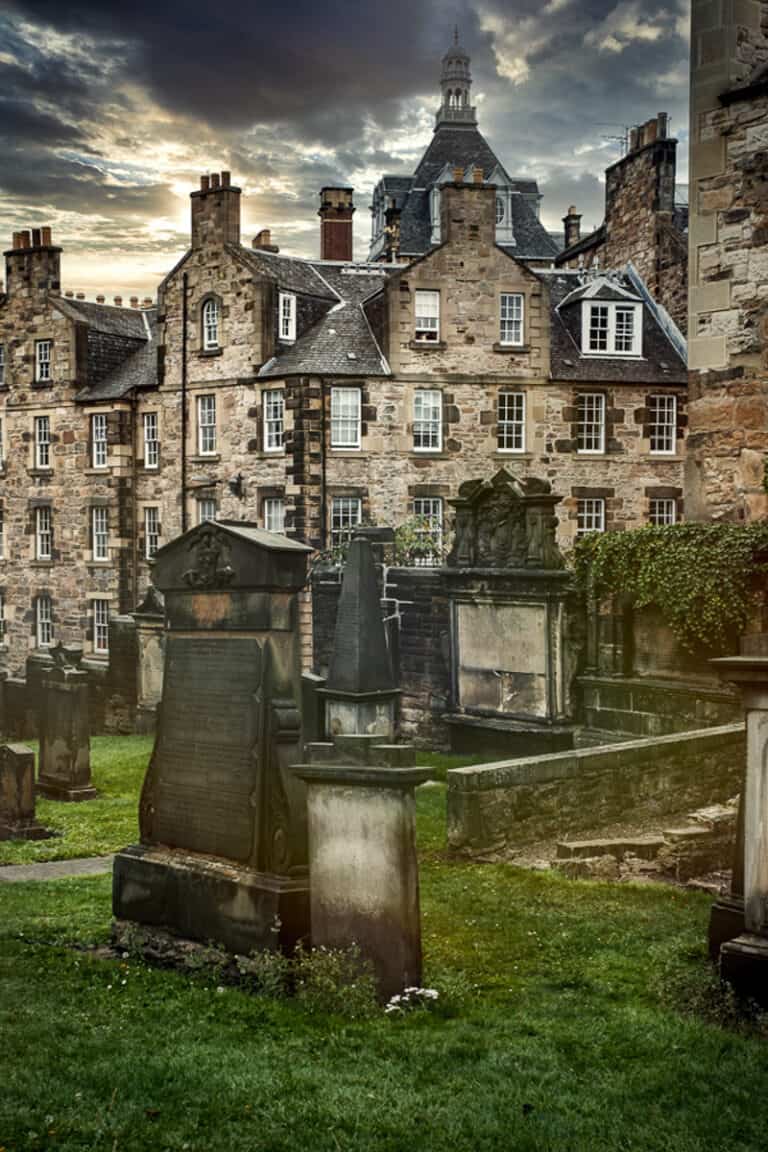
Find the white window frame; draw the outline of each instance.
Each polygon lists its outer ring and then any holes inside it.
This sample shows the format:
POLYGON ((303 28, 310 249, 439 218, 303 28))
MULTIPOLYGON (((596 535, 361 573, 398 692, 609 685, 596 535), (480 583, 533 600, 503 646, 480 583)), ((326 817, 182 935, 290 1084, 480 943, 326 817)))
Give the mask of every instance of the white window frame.
POLYGON ((108 419, 106 413, 96 413, 91 416, 91 464, 94 469, 106 469, 108 465, 108 419))
POLYGON ((415 389, 413 397, 413 451, 420 453, 441 452, 443 443, 443 393, 437 389, 415 389))
POLYGON ((0 560, 5 559, 5 534, 4 530, 5 524, 5 518, 4 509, 0 507, 0 560))
POLYGON ((52 357, 53 341, 49 339, 39 340, 35 342, 35 383, 46 383, 52 381, 52 357))
POLYGON ((5 448, 4 439, 5 423, 3 417, 0 417, 0 471, 5 468, 5 448))
POLYGON ((357 450, 361 448, 362 403, 361 389, 352 387, 331 387, 330 445, 332 449, 357 450))
POLYGON ((210 297, 203 302, 201 317, 203 344, 203 349, 207 351, 221 349, 220 339, 221 309, 219 301, 216 297, 210 297))
POLYGON ((285 398, 283 390, 265 390, 262 395, 263 440, 265 452, 282 452, 284 448, 284 432, 285 398))
POLYGON ((45 415, 34 417, 34 437, 35 469, 40 470, 46 470, 51 468, 50 455, 50 417, 45 415))
POLYGON ((4 590, 0 590, 0 645, 4 645, 6 641, 7 626, 6 617, 6 594, 4 590))
POLYGON ((205 522, 215 520, 217 515, 217 508, 216 499, 209 497, 202 497, 197 499, 197 523, 201 524, 205 522))
POLYGON ((611 301, 595 299, 589 299, 582 302, 582 355, 591 357, 606 356, 613 357, 640 358, 642 354, 642 304, 628 301, 611 301), (617 312, 633 313, 632 345, 629 349, 617 349, 617 312), (605 348, 592 347, 592 310, 602 309, 605 313, 605 324, 600 327, 605 333, 605 348))
POLYGON ((431 541, 433 545, 428 553, 422 556, 414 558, 414 565, 420 567, 432 567, 441 563, 443 555, 444 509, 444 502, 442 497, 413 497, 413 515, 417 520, 422 521, 422 525, 416 531, 419 540, 426 545, 431 541))
POLYGON ((42 505, 35 508, 35 558, 39 561, 52 561, 52 510, 50 505, 42 505))
POLYGON ((6 387, 6 352, 5 345, 0 344, 0 387, 6 387))
POLYGON ((109 512, 107 506, 94 506, 91 510, 92 557, 95 562, 108 562, 110 557, 109 548, 109 512))
POLYGON ((416 289, 414 293, 414 340, 419 343, 436 343, 440 341, 440 294, 439 290, 416 289))
POLYGON ((52 603, 50 595, 45 594, 37 596, 35 607, 37 647, 46 649, 52 645, 54 636, 52 612, 52 603))
POLYGON ((159 421, 157 412, 144 412, 142 416, 144 455, 144 470, 157 470, 159 466, 159 421))
POLYGON ((677 397, 673 394, 650 394, 648 398, 648 409, 649 419, 648 430, 649 448, 650 454, 670 456, 677 453, 677 397), (661 419, 662 414, 666 415, 667 419, 661 419))
POLYGON ((295 342, 296 336, 296 295, 292 293, 279 292, 279 340, 283 342, 295 342))
POLYGON ((605 532, 605 498, 581 498, 577 500, 577 529, 576 534, 578 538, 592 531, 605 532))
POLYGON ((518 454, 526 452, 526 393, 521 391, 512 391, 504 389, 498 393, 497 408, 497 450, 502 453, 518 454))
POLYGON ((281 497, 264 497, 262 512, 264 528, 267 531, 279 534, 285 534, 285 500, 281 497))
POLYGON ((334 496, 331 501, 330 532, 331 548, 343 547, 349 543, 354 530, 362 521, 362 502, 359 497, 341 496, 334 496))
POLYGON ((524 347, 525 297, 524 293, 502 292, 499 297, 499 343, 506 347, 524 347), (517 331, 517 338, 505 337, 505 324, 510 332, 517 331))
POLYGON ((106 598, 93 598, 92 603, 93 633, 93 650, 95 654, 108 655, 109 651, 109 609, 110 601, 106 598))
POLYGON ((145 537, 144 546, 144 553, 146 561, 152 559, 159 549, 160 531, 159 507, 155 505, 151 506, 145 506, 144 511, 144 533, 145 537))
POLYGON ((202 456, 212 456, 217 454, 216 399, 215 394, 197 395, 197 420, 198 454, 202 456))
POLYGON ((600 455, 605 453, 606 431, 606 397, 604 393, 578 393, 576 397, 577 419, 577 445, 576 450, 578 455, 600 455), (591 446, 584 446, 589 441, 591 446), (594 446, 596 441, 599 446, 594 446))
POLYGON ((649 523, 654 526, 667 526, 676 524, 678 520, 677 513, 677 501, 673 498, 651 497, 649 500, 649 523))

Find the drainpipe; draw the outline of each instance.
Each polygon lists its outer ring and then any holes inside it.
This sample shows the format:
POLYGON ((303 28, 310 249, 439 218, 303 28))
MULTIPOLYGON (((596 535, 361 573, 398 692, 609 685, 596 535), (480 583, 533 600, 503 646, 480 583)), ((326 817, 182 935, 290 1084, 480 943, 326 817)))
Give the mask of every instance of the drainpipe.
POLYGON ((138 594, 138 541, 139 537, 138 524, 138 494, 137 490, 138 478, 137 458, 138 454, 138 397, 135 389, 131 394, 132 432, 132 459, 131 463, 132 499, 132 520, 133 524, 132 541, 132 558, 131 571, 132 601, 134 609, 138 606, 139 601, 138 594))
POLYGON ((181 501, 181 525, 182 535, 187 529, 187 508, 186 501, 187 479, 187 330, 188 308, 187 300, 188 280, 188 275, 185 271, 182 276, 182 335, 181 358, 181 501))
POLYGON ((322 551, 328 547, 327 532, 326 478, 326 384, 324 378, 321 382, 321 487, 320 528, 321 532, 320 547, 322 551))

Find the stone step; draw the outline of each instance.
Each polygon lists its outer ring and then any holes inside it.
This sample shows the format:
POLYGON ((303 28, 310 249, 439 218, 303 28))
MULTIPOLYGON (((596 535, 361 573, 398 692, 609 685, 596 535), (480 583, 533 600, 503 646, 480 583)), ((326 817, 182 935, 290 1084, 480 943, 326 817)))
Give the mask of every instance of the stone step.
POLYGON ((623 860, 625 856, 630 855, 646 859, 653 859, 664 844, 664 838, 660 836, 643 836, 579 841, 564 841, 557 844, 557 859, 593 858, 609 855, 618 860, 623 860))
POLYGON ((691 825, 682 827, 665 829, 663 835, 664 841, 668 844, 678 844, 686 842, 693 843, 699 841, 703 842, 711 839, 712 833, 711 828, 701 825, 691 825))

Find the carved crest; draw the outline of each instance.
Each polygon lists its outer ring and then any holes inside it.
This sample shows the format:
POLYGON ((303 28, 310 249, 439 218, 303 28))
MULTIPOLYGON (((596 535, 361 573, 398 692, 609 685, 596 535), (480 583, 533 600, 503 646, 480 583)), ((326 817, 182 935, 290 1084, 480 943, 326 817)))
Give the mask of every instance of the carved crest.
POLYGON ((502 468, 490 481, 469 481, 461 485, 458 498, 452 502, 456 510, 456 533, 454 546, 448 560, 449 566, 509 569, 522 568, 554 569, 563 567, 563 560, 555 541, 556 519, 553 511, 560 498, 552 494, 549 482, 536 478, 517 479, 502 468))
POLYGON ((205 523, 200 532, 190 544, 190 551, 194 554, 195 564, 183 574, 183 581, 193 588, 206 590, 226 587, 234 580, 235 572, 227 562, 230 549, 229 544, 224 533, 213 523, 205 523))

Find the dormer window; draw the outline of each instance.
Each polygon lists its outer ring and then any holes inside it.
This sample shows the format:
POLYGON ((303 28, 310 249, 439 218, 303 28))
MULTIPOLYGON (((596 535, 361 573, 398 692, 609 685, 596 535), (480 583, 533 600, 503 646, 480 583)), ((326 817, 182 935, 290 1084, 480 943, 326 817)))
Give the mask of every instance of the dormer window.
POLYGON ((293 342, 296 338, 296 296, 291 293, 279 293, 279 337, 280 341, 293 342))
POLYGON ((210 297, 203 305, 202 313, 203 345, 204 350, 214 350, 220 348, 220 306, 218 300, 210 297))
POLYGON ((496 200, 495 218, 497 226, 504 221, 505 213, 505 206, 503 198, 497 195, 496 200))
POLYGON ((582 351, 585 355, 630 356, 639 357, 642 353, 642 304, 589 300, 583 302, 582 325, 582 351))

